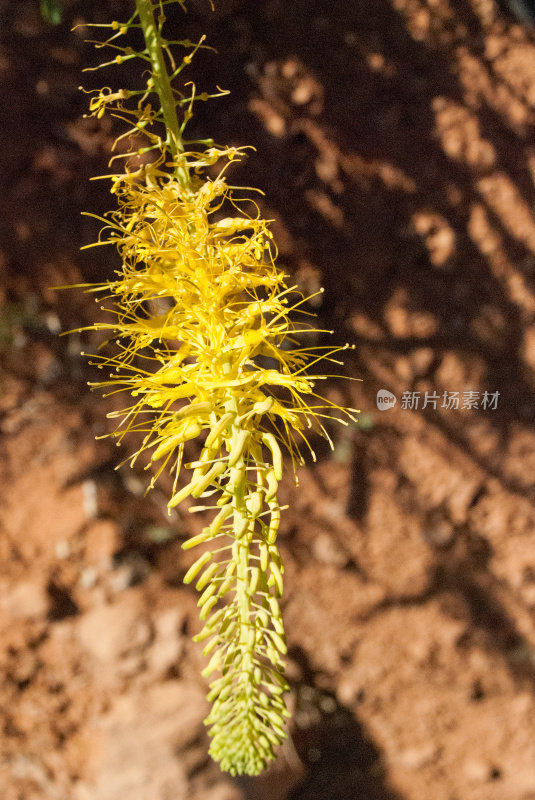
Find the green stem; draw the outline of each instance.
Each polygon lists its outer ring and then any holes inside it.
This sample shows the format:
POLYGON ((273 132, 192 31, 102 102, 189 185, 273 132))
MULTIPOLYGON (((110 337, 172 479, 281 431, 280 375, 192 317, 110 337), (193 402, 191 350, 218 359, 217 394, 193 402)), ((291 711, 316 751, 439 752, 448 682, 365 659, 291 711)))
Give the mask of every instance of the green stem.
POLYGON ((152 0, 136 0, 136 6, 148 53, 151 61, 154 89, 158 95, 167 132, 167 142, 176 164, 176 175, 181 185, 185 187, 190 184, 190 176, 182 155, 184 150, 176 108, 176 104, 173 91, 167 69, 161 42, 160 32, 154 16, 154 8, 152 0))

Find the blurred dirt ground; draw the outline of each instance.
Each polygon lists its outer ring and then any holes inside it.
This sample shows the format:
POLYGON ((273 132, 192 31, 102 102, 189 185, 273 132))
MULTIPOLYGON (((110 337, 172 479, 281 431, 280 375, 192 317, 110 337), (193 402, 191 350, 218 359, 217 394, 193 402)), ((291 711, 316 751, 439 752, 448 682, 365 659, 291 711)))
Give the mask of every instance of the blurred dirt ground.
MULTIPOLYGON (((354 341, 358 349, 346 359, 346 372, 363 382, 332 382, 329 392, 363 411, 358 427, 333 429, 335 453, 318 444, 318 463, 300 472, 300 488, 285 483, 283 500, 289 503, 280 538, 286 565, 285 619, 290 648, 291 738, 267 776, 232 781, 208 759, 201 653, 189 639, 198 627, 195 595, 180 582, 191 558, 179 544, 203 522, 181 509, 167 517, 165 482, 146 498, 143 468, 113 470, 121 453, 105 438, 111 404, 86 389, 93 374, 79 352, 97 346, 92 334, 58 338, 58 333, 90 322, 98 311, 82 292, 54 292, 51 286, 106 278, 116 266, 112 253, 78 248, 96 238, 98 226, 80 211, 101 213, 111 206, 106 184, 88 179, 104 172, 114 132, 109 121, 82 120, 87 100, 78 91, 82 66, 96 63, 82 23, 126 17, 130 2, 67 1, 63 25, 48 28, 31 0, 0 0, 0 176, 0 302, 0 480, 0 790, 3 800, 486 800, 529 800, 535 788, 535 33, 516 25, 493 0, 265 0, 221 0, 214 14, 199 0, 181 23, 190 39, 204 31, 220 54, 201 53, 190 72, 201 92, 220 85, 233 93, 200 109, 195 128, 225 144, 252 144, 257 148, 233 180, 263 189, 262 211, 273 219, 282 262, 304 291, 327 287, 319 317, 338 343, 354 341), (425 393, 445 392, 499 392, 497 409, 421 407, 425 393), (378 412, 374 396, 383 387, 398 396, 396 408, 378 412), (402 392, 421 392, 419 409, 401 408, 402 392)), ((88 74, 84 85, 97 86, 99 78, 88 74)))

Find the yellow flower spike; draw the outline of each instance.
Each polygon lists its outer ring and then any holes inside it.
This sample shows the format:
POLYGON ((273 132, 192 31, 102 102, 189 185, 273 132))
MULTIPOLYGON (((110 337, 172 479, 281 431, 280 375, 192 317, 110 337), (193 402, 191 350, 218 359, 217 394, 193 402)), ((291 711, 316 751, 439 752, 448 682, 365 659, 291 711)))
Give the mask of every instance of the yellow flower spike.
POLYGON ((226 93, 198 93, 191 82, 183 95, 171 83, 204 42, 169 42, 162 36, 163 8, 173 0, 131 0, 136 9, 127 22, 110 24, 111 37, 100 45, 115 49, 113 64, 138 57, 150 75, 141 89, 102 89, 90 98, 90 114, 98 118, 110 111, 129 126, 118 139, 135 143, 130 151, 112 156, 111 190, 118 207, 99 219, 105 224, 95 246, 114 245, 123 265, 113 280, 85 289, 102 295, 114 320, 92 325, 95 330, 109 329, 115 355, 96 355, 97 367, 110 371, 109 379, 93 384, 111 393, 126 392, 134 399, 123 411, 109 414, 122 420, 115 434, 119 443, 127 432, 143 433, 143 442, 131 461, 146 451, 149 464, 160 461, 150 487, 168 464, 175 479, 169 509, 188 497, 212 499, 189 510, 212 512, 211 522, 181 546, 185 551, 207 541, 212 550, 201 554, 183 577, 186 584, 196 580, 203 628, 193 641, 208 641, 203 652, 212 656, 203 674, 220 673, 209 685, 211 754, 230 774, 257 774, 264 769, 285 736, 286 711, 283 696, 289 688, 283 676, 286 645, 278 597, 282 596, 284 570, 276 543, 281 516, 277 493, 285 468, 281 450, 287 449, 293 465, 304 463, 298 442, 302 441, 315 457, 304 431, 309 428, 331 441, 322 421, 339 413, 353 419, 354 409, 343 409, 315 393, 314 382, 325 376, 309 374, 309 368, 323 360, 338 363, 332 356, 345 348, 299 347, 296 343, 304 326, 293 321, 307 299, 285 283, 285 274, 276 267, 272 234, 253 200, 226 183, 227 165, 242 158, 244 149, 193 142, 186 147, 181 135, 197 103, 226 93), (182 488, 177 487, 186 442, 205 436, 199 459, 184 465, 190 478, 182 488), (145 47, 137 52, 119 42, 135 28, 143 32, 145 47), (171 46, 185 46, 187 54, 175 63, 171 46), (206 169, 219 164, 219 174, 208 179, 206 169))

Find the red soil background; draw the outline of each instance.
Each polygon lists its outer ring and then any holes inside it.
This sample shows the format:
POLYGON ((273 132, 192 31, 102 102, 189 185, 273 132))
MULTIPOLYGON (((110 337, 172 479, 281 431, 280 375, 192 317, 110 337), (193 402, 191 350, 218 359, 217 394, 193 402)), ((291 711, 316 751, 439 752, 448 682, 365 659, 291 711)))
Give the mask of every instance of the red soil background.
MULTIPOLYGON (((165 482, 144 499, 147 474, 141 468, 113 470, 121 454, 103 435, 112 429, 112 402, 90 393, 85 383, 96 376, 79 353, 97 345, 90 333, 58 338, 58 332, 92 322, 98 310, 83 292, 52 292, 51 286, 110 277, 116 265, 112 252, 78 249, 96 237, 99 226, 80 211, 101 213, 113 205, 105 183, 88 179, 104 172, 115 132, 111 121, 82 120, 87 100, 78 91, 82 66, 96 63, 86 30, 71 25, 127 17, 129 1, 66 1, 63 25, 47 26, 31 0, 1 0, 0 5, 1 180, 0 463, 0 790, 3 800, 522 800, 535 797, 535 69, 535 34, 517 25, 494 0, 265 0, 221 0, 214 14, 199 0, 179 22, 189 39, 204 31, 219 53, 202 52, 190 70, 200 92, 221 85, 233 94, 199 108, 195 130, 223 142, 257 147, 232 181, 264 189, 263 212, 274 221, 281 262, 304 291, 327 288, 317 312, 337 343, 355 342, 344 369, 362 383, 331 382, 330 394, 363 410, 359 426, 333 427, 334 453, 318 443, 318 462, 301 471, 298 490, 288 478, 282 490, 287 510, 279 539, 286 565, 285 619, 289 644, 290 738, 269 773, 257 779, 230 779, 207 757, 202 656, 190 637, 198 628, 195 595, 180 582, 192 557, 179 546, 202 522, 181 509, 167 517, 165 482), (499 391, 498 409, 401 409, 402 391, 499 391), (398 395, 396 408, 379 413, 374 396, 383 387, 398 395)), ((116 75, 88 75, 84 84, 113 83, 116 75)))

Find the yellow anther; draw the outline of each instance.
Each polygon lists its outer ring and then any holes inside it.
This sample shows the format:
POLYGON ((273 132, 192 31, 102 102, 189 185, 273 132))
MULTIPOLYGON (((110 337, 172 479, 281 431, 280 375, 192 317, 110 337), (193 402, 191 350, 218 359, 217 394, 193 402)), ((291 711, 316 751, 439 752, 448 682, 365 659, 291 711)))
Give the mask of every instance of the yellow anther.
POLYGON ((176 414, 177 418, 183 418, 196 415, 203 416, 209 413, 212 409, 211 403, 207 402, 199 402, 201 403, 191 404, 181 409, 176 414))
POLYGON ((203 492, 225 471, 226 467, 224 463, 218 462, 212 466, 210 470, 201 478, 196 481, 191 492, 192 496, 196 498, 200 497, 203 492))
POLYGON ((197 603, 197 606, 200 607, 204 606, 208 599, 217 592, 217 587, 215 583, 210 583, 205 589, 201 595, 197 603))
POLYGON ((216 562, 212 562, 202 574, 195 586, 196 590, 200 591, 211 581, 214 576, 219 570, 221 566, 216 562))
POLYGON ((272 561, 270 565, 270 578, 268 581, 268 585, 274 585, 276 588, 279 596, 282 596, 283 592, 283 580, 280 568, 275 561, 272 561))
POLYGON ((201 427, 196 422, 189 422, 182 432, 171 436, 160 443, 151 456, 151 460, 155 461, 166 455, 181 444, 186 441, 197 437, 201 431, 201 427))
POLYGON ((201 620, 205 620, 213 607, 217 603, 218 597, 211 597, 203 606, 200 612, 199 617, 201 620))
POLYGON ((274 434, 270 433, 264 433, 262 436, 262 441, 269 449, 272 455, 274 472, 275 476, 278 481, 282 480, 283 471, 282 456, 280 448, 274 434))
POLYGON ((183 578, 183 582, 187 584, 191 582, 195 578, 198 573, 211 559, 213 555, 211 552, 205 552, 200 556, 188 570, 183 578))
POLYGON ((272 544, 275 542, 278 532, 280 524, 281 515, 280 508, 277 503, 272 501, 269 504, 271 514, 269 527, 267 537, 268 544, 272 544))
POLYGON ((249 591, 252 596, 257 592, 258 583, 260 575, 260 571, 257 567, 253 567, 251 570, 249 586, 249 591))
POLYGON ((278 482, 275 473, 274 469, 270 469, 266 474, 267 488, 265 494, 265 501, 269 502, 276 498, 278 489, 278 482))
POLYGON ((170 510, 178 505, 192 493, 193 487, 192 483, 189 483, 173 496, 168 503, 167 506, 170 510))
POLYGON ((233 442, 228 460, 228 466, 233 467, 240 460, 243 455, 250 437, 250 431, 246 430, 240 430, 233 442))
POLYGON ((220 440, 223 433, 235 416, 231 413, 225 413, 211 431, 206 440, 205 447, 210 448, 215 447, 220 440))
POLYGON ((266 572, 268 566, 269 560, 269 555, 268 546, 262 542, 259 547, 260 553, 260 567, 263 572, 266 572))
POLYGON ((222 507, 212 522, 210 526, 211 535, 214 536, 218 535, 224 523, 232 514, 232 505, 228 503, 222 507))
POLYGON ((213 537, 210 527, 205 527, 201 533, 191 538, 186 541, 181 545, 182 549, 186 550, 190 549, 207 540, 213 537))
POLYGON ((257 491, 250 494, 246 499, 246 506, 248 511, 251 518, 255 518, 259 516, 262 510, 263 506, 263 494, 261 491, 257 491))

